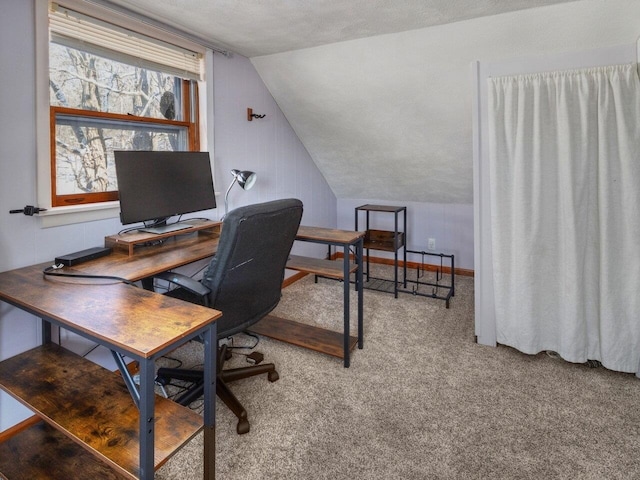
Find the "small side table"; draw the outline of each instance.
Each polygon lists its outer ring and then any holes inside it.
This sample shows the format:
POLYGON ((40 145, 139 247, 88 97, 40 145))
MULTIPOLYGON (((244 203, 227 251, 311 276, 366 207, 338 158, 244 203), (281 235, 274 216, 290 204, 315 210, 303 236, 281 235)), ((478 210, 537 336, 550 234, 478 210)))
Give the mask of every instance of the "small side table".
POLYGON ((398 286, 400 282, 398 276, 398 252, 401 248, 403 252, 403 278, 402 283, 406 289, 406 276, 407 254, 406 250, 407 220, 407 211, 406 206, 391 206, 366 204, 355 208, 355 229, 357 232, 360 212, 365 212, 366 224, 366 232, 364 240, 364 247, 366 250, 366 265, 365 274, 367 283, 370 279, 369 268, 370 264, 369 257, 369 253, 370 249, 390 252, 394 252, 394 279, 393 292, 396 299, 398 296, 398 286), (394 213, 394 231, 380 230, 374 230, 370 229, 370 216, 371 212, 394 213), (399 217, 402 212, 402 230, 400 227, 399 217))

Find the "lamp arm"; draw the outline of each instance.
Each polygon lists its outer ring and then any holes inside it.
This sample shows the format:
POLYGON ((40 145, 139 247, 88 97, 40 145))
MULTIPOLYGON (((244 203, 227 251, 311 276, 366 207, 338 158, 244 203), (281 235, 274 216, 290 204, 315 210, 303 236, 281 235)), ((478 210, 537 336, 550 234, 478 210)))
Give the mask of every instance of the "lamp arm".
POLYGON ((228 212, 228 199, 229 193, 231 189, 236 182, 237 180, 237 176, 234 175, 234 179, 233 180, 229 186, 225 194, 225 200, 224 198, 225 208, 225 216, 224 214, 225 218, 228 212))

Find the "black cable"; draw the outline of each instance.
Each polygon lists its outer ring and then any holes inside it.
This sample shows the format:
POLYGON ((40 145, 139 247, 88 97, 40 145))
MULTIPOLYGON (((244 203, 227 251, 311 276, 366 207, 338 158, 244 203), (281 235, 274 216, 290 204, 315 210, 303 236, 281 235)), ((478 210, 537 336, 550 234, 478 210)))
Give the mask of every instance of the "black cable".
POLYGON ((137 227, 128 227, 118 232, 117 235, 119 235, 133 231, 135 231, 139 229, 141 227, 135 226, 137 227))
POLYGON ((172 362, 176 362, 177 365, 176 365, 170 368, 178 368, 182 367, 183 363, 182 360, 172 357, 171 357, 167 355, 163 355, 161 358, 165 359, 172 362))
POLYGON ((87 352, 82 355, 83 358, 87 358, 86 357, 100 346, 99 344, 96 344, 92 346, 87 352))
POLYGON ((55 272, 62 267, 58 265, 53 265, 42 270, 45 276, 58 276, 62 277, 83 278, 99 279, 116 280, 116 281, 135 286, 135 283, 131 281, 121 277, 104 275, 95 275, 76 273, 69 273, 55 272))
POLYGON ((227 346, 227 349, 248 349, 252 350, 256 348, 260 341, 260 337, 247 331, 243 331, 242 333, 247 336, 251 337, 255 339, 255 344, 254 344, 250 346, 233 346, 233 337, 229 337, 231 338, 231 346, 227 346))

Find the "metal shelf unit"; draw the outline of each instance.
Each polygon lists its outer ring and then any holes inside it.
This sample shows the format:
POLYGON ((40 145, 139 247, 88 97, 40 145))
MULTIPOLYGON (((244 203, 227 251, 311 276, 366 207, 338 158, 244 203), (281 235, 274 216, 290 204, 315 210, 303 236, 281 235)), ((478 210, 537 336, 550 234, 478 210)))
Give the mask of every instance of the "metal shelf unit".
POLYGON ((406 278, 407 253, 406 246, 407 231, 406 233, 407 219, 407 210, 405 206, 397 206, 375 205, 366 204, 355 208, 355 230, 358 231, 359 217, 362 211, 365 213, 365 224, 366 232, 364 240, 364 247, 366 250, 366 264, 364 272, 365 280, 365 288, 383 291, 389 291, 382 286, 390 281, 370 276, 370 263, 369 258, 370 250, 375 250, 393 252, 394 256, 394 269, 393 292, 396 299, 399 291, 398 285, 402 283, 405 289, 407 285, 406 278), (390 213, 394 214, 394 230, 392 231, 370 229, 370 217, 372 212, 390 213), (399 281, 398 272, 398 251, 402 249, 403 257, 403 279, 399 281), (399 218, 402 213, 402 224, 401 226, 399 218))
POLYGON ((439 253, 422 251, 407 249, 406 253, 421 255, 421 262, 415 266, 415 280, 411 280, 405 275, 405 290, 400 290, 401 292, 421 296, 443 300, 446 302, 446 308, 449 308, 450 299, 455 295, 455 270, 454 255, 439 253), (440 265, 435 267, 431 264, 425 263, 425 256, 436 257, 440 257, 440 265), (428 281, 424 279, 426 270, 435 271, 435 281, 428 281), (420 290, 420 286, 431 287, 431 292, 427 293, 420 290), (408 283, 412 284, 412 290, 406 289, 408 283), (447 276, 444 271, 447 266, 450 272, 447 276), (447 258, 450 265, 443 265, 447 258), (448 284, 446 281, 448 276, 448 284))

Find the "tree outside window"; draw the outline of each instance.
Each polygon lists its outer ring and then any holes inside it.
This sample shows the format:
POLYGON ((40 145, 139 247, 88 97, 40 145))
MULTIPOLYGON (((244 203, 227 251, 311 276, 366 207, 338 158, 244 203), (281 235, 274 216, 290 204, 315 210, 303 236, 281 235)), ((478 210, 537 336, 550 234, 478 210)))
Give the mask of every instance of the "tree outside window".
POLYGON ((52 191, 52 206, 59 206, 117 200, 117 186, 113 150, 156 150, 173 151, 198 150, 197 99, 197 83, 173 75, 125 63, 52 42, 50 46, 49 82, 51 119, 52 191))

